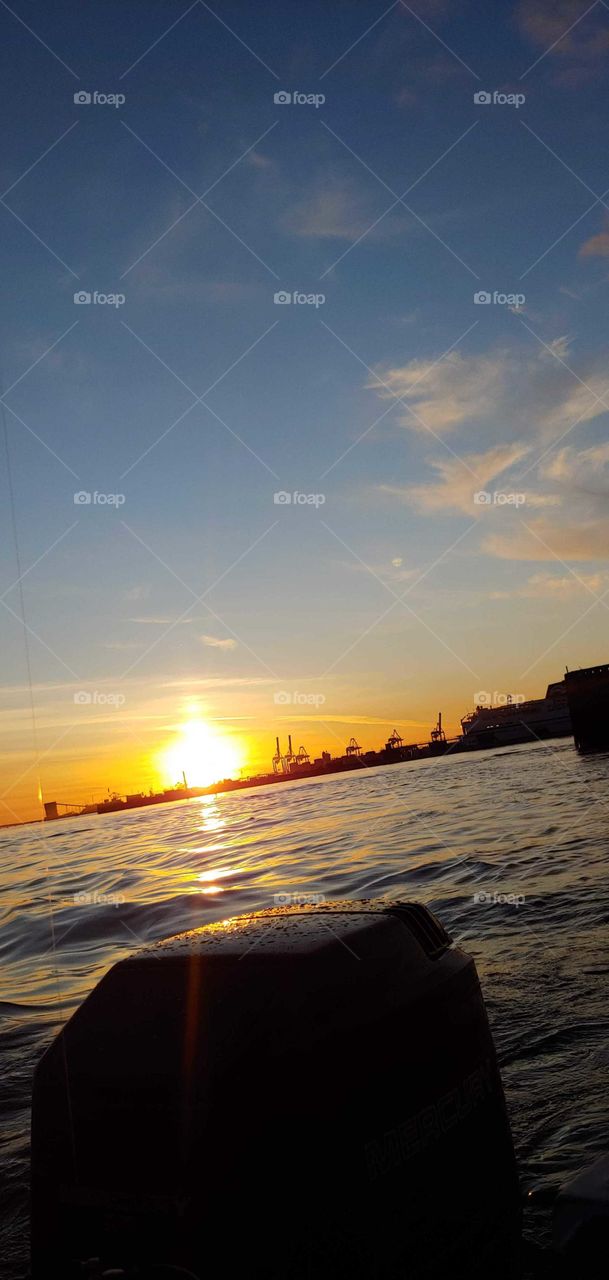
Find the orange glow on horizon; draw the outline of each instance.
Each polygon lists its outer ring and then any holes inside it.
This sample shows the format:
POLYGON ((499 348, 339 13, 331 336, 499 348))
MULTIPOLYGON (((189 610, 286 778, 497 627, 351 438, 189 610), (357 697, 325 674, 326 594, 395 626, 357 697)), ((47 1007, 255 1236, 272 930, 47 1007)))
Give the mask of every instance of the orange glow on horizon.
MULTIPOLYGON (((426 741, 434 719, 415 707, 399 708, 389 719, 361 717, 346 706, 343 718, 290 714, 270 714, 264 704, 246 701, 241 690, 236 698, 204 704, 194 692, 177 704, 170 698, 160 704, 158 716, 155 701, 131 699, 121 713, 97 712, 85 706, 81 719, 66 732, 63 711, 56 723, 50 719, 47 738, 41 737, 43 756, 40 767, 43 800, 66 802, 76 807, 100 803, 112 793, 127 794, 155 792, 183 783, 182 773, 191 787, 207 787, 226 778, 270 773, 277 733, 283 750, 287 745, 287 734, 291 732, 295 744, 303 743, 313 759, 327 749, 334 757, 342 755, 353 733, 364 751, 380 748, 395 724, 407 741, 426 741)), ((38 768, 32 748, 28 742, 0 757, 6 793, 0 804, 0 826, 22 821, 39 821, 43 816, 37 778, 38 768)), ((467 708, 464 699, 452 705, 443 691, 439 703, 447 710, 443 718, 448 735, 459 730, 457 715, 467 708)))
POLYGON ((238 777, 245 763, 245 749, 242 743, 220 733, 199 717, 193 717, 185 722, 177 731, 172 742, 157 754, 155 762, 161 776, 166 784, 172 785, 183 780, 181 775, 185 774, 188 785, 194 787, 205 787, 229 777, 238 777))

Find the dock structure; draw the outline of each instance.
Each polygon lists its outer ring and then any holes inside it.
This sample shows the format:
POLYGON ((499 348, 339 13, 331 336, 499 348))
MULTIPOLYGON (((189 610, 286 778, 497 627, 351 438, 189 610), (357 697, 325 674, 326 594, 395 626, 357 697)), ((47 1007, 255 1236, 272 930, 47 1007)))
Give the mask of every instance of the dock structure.
POLYGON ((564 677, 573 733, 577 750, 582 753, 592 751, 609 749, 609 663, 565 673, 564 677))
MULTIPOLYGON (((364 752, 353 736, 341 756, 333 756, 327 750, 312 760, 308 751, 302 744, 295 753, 289 733, 287 751, 283 751, 278 736, 272 762, 272 772, 234 779, 225 779, 206 787, 188 787, 184 775, 182 785, 156 793, 136 793, 123 796, 114 793, 97 805, 88 806, 86 811, 101 814, 115 813, 130 809, 285 782, 312 777, 408 762, 449 751, 474 750, 473 744, 467 743, 460 737, 447 740, 442 728, 440 712, 438 723, 427 741, 420 743, 405 743, 399 731, 394 728, 383 748, 364 752)), ((77 816, 86 810, 75 806, 69 808, 51 800, 45 804, 45 817, 47 821, 65 817, 77 816)))
POLYGON ((45 804, 46 821, 88 813, 105 814, 140 807, 293 781, 318 776, 410 762, 450 754, 471 753, 507 745, 523 744, 573 734, 578 751, 609 750, 609 667, 609 663, 566 673, 564 680, 548 686, 545 698, 514 702, 509 694, 503 705, 479 705, 461 721, 463 734, 447 739, 439 711, 437 721, 424 742, 406 743, 397 728, 393 730, 382 748, 363 751, 355 737, 351 738, 342 755, 334 757, 326 750, 313 759, 302 744, 296 752, 289 733, 287 751, 283 752, 278 735, 271 763, 272 772, 234 779, 226 778, 206 787, 189 787, 184 773, 182 783, 158 793, 119 795, 113 794, 100 803, 83 807, 49 800, 45 804))
POLYGON ((45 820, 48 821, 76 816, 80 816, 85 813, 92 813, 97 811, 97 807, 95 803, 89 805, 83 806, 81 802, 68 802, 44 801, 45 820))

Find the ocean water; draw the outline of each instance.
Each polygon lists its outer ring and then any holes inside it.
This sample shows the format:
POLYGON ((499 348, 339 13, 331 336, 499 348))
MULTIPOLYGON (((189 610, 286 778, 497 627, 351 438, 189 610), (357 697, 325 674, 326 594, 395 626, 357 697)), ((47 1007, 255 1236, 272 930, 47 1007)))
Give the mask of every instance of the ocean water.
MULTIPOLYGON (((604 1151, 609 1143, 609 754, 578 758, 570 739, 492 752, 422 761, 100 817, 96 816, 0 831, 1 986, 0 991, 0 1107, 4 1120, 0 1166, 0 1253, 8 1279, 26 1276, 28 1265, 28 1152, 31 1081, 36 1062, 61 1025, 110 965, 140 945, 213 920, 272 905, 276 894, 324 894, 327 898, 404 897, 428 904, 476 961, 499 1054, 523 1187, 551 1186, 604 1151)), ((525 1222, 528 1233, 543 1240, 548 1215, 531 1209, 525 1222)))

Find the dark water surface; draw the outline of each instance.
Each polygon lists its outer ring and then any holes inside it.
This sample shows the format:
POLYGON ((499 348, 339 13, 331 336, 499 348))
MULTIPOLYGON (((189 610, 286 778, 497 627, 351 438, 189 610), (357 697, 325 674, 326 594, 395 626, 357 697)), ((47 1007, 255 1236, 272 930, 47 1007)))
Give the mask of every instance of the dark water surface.
MULTIPOLYGON (((95 816, 0 832, 1 899, 0 1104, 4 1118, 0 1182, 0 1253, 7 1277, 24 1277, 28 1264, 27 1213, 29 1106, 33 1067, 50 1039, 110 965, 140 944, 244 911, 273 905, 274 894, 320 893, 330 897, 406 897, 428 904, 476 960, 501 1061, 523 1186, 555 1183, 609 1146, 609 755, 579 758, 570 740, 461 757, 424 761, 100 817, 95 816)), ((535 1232, 539 1224, 530 1216, 527 1230, 535 1232)))

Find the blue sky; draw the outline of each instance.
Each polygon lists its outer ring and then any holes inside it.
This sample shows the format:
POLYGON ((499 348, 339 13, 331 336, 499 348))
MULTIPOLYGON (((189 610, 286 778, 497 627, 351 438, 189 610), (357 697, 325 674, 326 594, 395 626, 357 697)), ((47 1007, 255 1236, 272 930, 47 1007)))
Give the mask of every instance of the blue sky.
MULTIPOLYGON (((139 783, 148 746, 172 730, 189 700, 236 732, 258 735, 252 763, 266 759, 265 742, 290 725, 315 749, 357 733, 368 746, 382 741, 387 725, 430 725, 440 705, 454 726, 480 689, 537 693, 565 667, 606 658, 609 556, 606 330, 609 206, 606 148, 609 11, 604 3, 394 4, 266 5, 165 3, 45 6, 18 0, 0 6, 3 70, 2 223, 3 293, 2 356, 21 563, 39 732, 53 784, 86 760, 110 785, 112 752, 137 731, 139 783), (125 690, 125 707, 79 719, 72 700, 75 689, 125 690), (319 692, 325 703, 297 712, 274 703, 276 690, 319 692), (122 305, 73 303, 78 290, 125 296, 122 305), (323 495, 323 504, 274 504, 276 491, 323 495), (121 505, 73 502, 78 492, 125 496, 121 505), (122 104, 73 102, 82 92, 125 95, 122 104), (324 103, 275 103, 276 92, 324 96, 324 103), (275 304, 279 290, 317 296, 318 303, 275 304), (474 303, 477 291, 525 301, 474 303)), ((23 775, 32 746, 7 482, 3 470, 1 581, 8 609, 2 608, 3 768, 23 775)), ((30 802, 30 773, 14 784, 17 811, 30 802)))

